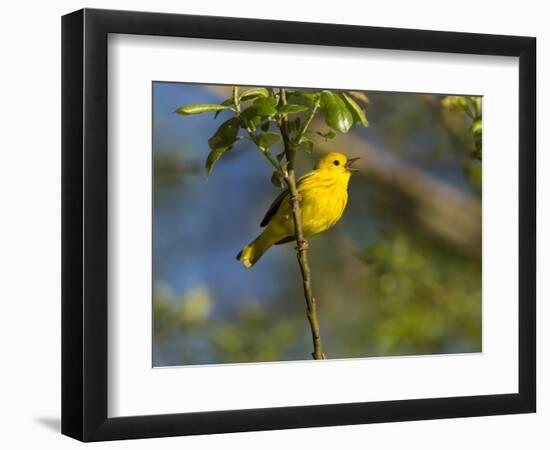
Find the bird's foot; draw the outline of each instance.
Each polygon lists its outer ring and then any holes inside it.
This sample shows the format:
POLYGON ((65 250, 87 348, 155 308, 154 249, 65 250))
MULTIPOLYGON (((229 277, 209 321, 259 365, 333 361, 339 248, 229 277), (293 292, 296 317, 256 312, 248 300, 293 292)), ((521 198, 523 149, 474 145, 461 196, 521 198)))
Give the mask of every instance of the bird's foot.
POLYGON ((308 243, 309 242, 305 239, 298 243, 298 244, 296 248, 297 251, 300 251, 307 250, 309 246, 308 243))
POLYGON ((291 196, 291 201, 297 200, 299 204, 301 201, 302 203, 303 198, 301 193, 298 192, 295 196, 291 196))

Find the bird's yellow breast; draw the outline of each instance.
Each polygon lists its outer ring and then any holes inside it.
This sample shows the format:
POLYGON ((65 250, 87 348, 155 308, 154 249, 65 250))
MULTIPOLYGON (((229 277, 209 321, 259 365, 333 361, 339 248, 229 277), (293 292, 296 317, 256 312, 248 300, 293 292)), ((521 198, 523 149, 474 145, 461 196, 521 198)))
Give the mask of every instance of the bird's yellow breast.
MULTIPOLYGON (((347 188, 349 179, 349 174, 336 174, 325 171, 317 170, 307 174, 298 181, 297 187, 301 197, 300 208, 303 234, 307 237, 320 233, 335 225, 342 216, 346 206, 348 198, 347 188)), ((286 199, 274 220, 273 226, 284 228, 288 234, 294 234, 290 200, 286 199)))

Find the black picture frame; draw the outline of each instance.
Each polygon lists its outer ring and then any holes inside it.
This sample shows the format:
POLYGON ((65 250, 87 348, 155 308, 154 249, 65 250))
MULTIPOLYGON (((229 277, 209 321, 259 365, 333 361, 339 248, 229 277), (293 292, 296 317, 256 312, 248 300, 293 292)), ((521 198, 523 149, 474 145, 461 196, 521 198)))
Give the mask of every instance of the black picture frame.
POLYGON ((536 404, 536 232, 536 38, 525 37, 264 20, 85 9, 62 17, 62 433, 83 441, 93 441, 353 424, 535 412, 536 404), (202 38, 248 41, 507 56, 519 57, 519 284, 519 391, 509 394, 321 405, 107 418, 107 318, 108 218, 107 197, 107 37, 109 33, 202 38))

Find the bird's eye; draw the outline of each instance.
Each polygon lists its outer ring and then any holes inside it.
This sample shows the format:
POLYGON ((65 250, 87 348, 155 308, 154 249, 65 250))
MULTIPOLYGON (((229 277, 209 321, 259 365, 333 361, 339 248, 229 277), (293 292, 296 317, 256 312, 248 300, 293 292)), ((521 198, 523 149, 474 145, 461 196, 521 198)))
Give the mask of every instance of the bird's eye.
POLYGON ((336 160, 333 162, 335 166, 336 166, 340 165, 340 161, 336 160))

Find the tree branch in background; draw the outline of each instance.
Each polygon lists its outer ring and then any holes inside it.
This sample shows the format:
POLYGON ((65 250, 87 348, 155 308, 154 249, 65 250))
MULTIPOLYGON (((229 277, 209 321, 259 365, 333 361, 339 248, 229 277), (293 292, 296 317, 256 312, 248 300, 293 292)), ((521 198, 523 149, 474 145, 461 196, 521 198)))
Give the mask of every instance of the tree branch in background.
MULTIPOLYGON (((300 212, 300 197, 296 185, 296 180, 294 164, 295 158, 295 150, 290 143, 287 114, 283 114, 281 120, 280 129, 287 163, 284 172, 284 179, 289 191, 289 196, 291 203, 297 246, 297 257, 301 272, 304 295, 306 301, 307 315, 311 329, 314 350, 312 355, 315 360, 327 359, 321 348, 321 342, 320 329, 317 314, 317 304, 312 291, 311 273, 308 260, 307 243, 303 235, 300 212)), ((280 90, 280 101, 281 105, 287 104, 285 91, 282 87, 280 90)), ((313 113, 302 129, 300 135, 303 137, 314 113, 313 113)), ((319 107, 316 103, 315 110, 319 107)))

